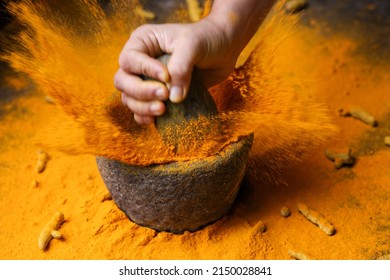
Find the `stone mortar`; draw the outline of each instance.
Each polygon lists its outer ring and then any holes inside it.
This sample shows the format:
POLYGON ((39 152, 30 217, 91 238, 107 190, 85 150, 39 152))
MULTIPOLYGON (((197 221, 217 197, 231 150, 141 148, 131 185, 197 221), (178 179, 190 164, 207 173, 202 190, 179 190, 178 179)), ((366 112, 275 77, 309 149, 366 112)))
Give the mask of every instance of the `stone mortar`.
POLYGON ((237 142, 229 145, 217 155, 205 158, 183 162, 175 162, 166 164, 149 166, 138 166, 125 164, 121 162, 97 156, 97 164, 102 177, 116 204, 132 221, 140 225, 152 228, 159 231, 167 231, 175 233, 181 233, 185 231, 195 231, 219 219, 229 211, 234 202, 244 175, 249 152, 253 141, 253 134, 242 138, 237 142))
MULTIPOLYGON (((248 156, 253 140, 253 134, 241 138, 238 142, 230 144, 217 154, 203 159, 149 166, 138 166, 125 164, 114 160, 98 157, 97 162, 101 175, 115 202, 122 211, 135 223, 161 231, 168 231, 176 233, 181 233, 185 231, 194 231, 218 219, 227 213, 233 204, 245 172, 245 168, 248 156)), ((186 127, 191 120, 197 120, 200 116, 212 117, 218 114, 216 104, 207 89, 198 77, 196 68, 194 69, 188 94, 184 101, 180 103, 173 103, 168 100, 164 102, 166 109, 164 115, 156 118, 156 128, 166 145, 174 148, 175 152, 185 148, 181 138, 187 136, 180 133, 181 129, 186 127), (175 132, 166 134, 166 130, 175 132)), ((170 55, 163 55, 158 58, 163 64, 168 65, 170 55)))

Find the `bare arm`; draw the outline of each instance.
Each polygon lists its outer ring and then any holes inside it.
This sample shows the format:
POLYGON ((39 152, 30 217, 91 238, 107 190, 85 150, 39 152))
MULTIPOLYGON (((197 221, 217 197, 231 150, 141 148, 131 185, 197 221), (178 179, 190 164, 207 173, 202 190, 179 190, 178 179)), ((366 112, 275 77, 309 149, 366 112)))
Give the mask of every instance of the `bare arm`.
POLYGON ((208 18, 223 28, 226 35, 230 40, 232 45, 235 49, 238 57, 239 54, 247 44, 255 33, 269 12, 275 2, 275 0, 214 0, 213 6, 208 18))

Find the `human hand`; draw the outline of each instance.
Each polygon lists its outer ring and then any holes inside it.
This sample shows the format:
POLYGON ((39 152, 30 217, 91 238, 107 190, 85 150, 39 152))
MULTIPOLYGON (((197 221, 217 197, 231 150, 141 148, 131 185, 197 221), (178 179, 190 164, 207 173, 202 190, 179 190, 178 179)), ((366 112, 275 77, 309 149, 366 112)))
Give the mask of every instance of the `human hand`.
POLYGON ((136 29, 131 35, 120 54, 119 63, 120 67, 115 76, 114 82, 117 89, 122 92, 122 101, 134 114, 135 121, 139 124, 149 124, 153 122, 155 117, 164 114, 165 106, 163 102, 169 98, 172 103, 179 103, 184 100, 188 92, 193 68, 196 67, 200 78, 207 88, 224 80, 233 70, 238 56, 255 32, 272 6, 275 0, 230 0, 226 1, 220 0, 214 0, 212 9, 210 14, 198 22, 190 24, 180 24, 144 25, 136 29), (155 58, 163 54, 171 54, 167 67, 155 58), (141 75, 155 79, 155 81, 141 79, 141 75))
POLYGON ((199 22, 191 24, 178 24, 144 25, 135 30, 121 52, 119 60, 120 68, 115 76, 115 87, 122 92, 122 101, 134 114, 135 121, 140 124, 148 124, 153 122, 155 117, 163 114, 165 110, 163 101, 169 99, 176 104, 182 102, 188 93, 192 72, 195 66, 199 71, 199 76, 206 88, 224 80, 233 70, 239 52, 234 53, 229 37, 219 26, 208 19, 205 19, 199 22), (155 58, 165 53, 172 54, 167 67, 155 58), (158 81, 143 80, 140 75, 151 77, 158 81))

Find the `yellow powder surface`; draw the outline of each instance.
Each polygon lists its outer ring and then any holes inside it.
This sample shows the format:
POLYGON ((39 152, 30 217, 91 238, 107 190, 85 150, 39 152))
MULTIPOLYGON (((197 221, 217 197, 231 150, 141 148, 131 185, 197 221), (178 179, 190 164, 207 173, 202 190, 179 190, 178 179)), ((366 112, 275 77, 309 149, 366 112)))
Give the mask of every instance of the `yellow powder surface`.
POLYGON ((152 163, 196 157, 194 152, 178 155, 166 152, 163 143, 147 144, 157 135, 153 127, 140 129, 133 124, 131 114, 118 104, 112 84, 118 54, 131 29, 142 23, 139 19, 130 22, 127 30, 113 39, 116 31, 110 24, 122 26, 120 20, 129 15, 116 15, 114 23, 92 6, 88 14, 104 19, 104 25, 92 27, 85 43, 76 31, 65 41, 57 22, 47 24, 44 10, 22 5, 30 23, 38 32, 37 43, 25 37, 32 58, 28 61, 22 52, 13 52, 8 58, 15 69, 27 73, 37 86, 31 87, 21 78, 11 74, 4 80, 8 87, 26 92, 10 101, 0 103, 0 210, 3 214, 0 220, 0 259, 291 259, 290 251, 315 259, 375 259, 390 252, 389 236, 390 186, 390 149, 383 144, 383 137, 390 134, 390 105, 385 102, 390 88, 388 67, 381 65, 372 65, 364 54, 353 54, 358 42, 336 33, 331 36, 321 35, 317 29, 291 23, 290 19, 277 12, 266 22, 249 47, 256 50, 245 49, 243 57, 251 57, 227 81, 211 90, 222 116, 217 120, 204 120, 211 124, 225 125, 227 137, 212 136, 213 144, 205 143, 199 157, 214 152, 238 135, 251 131, 256 132, 247 175, 236 202, 230 213, 215 223, 196 232, 177 235, 141 227, 128 220, 112 200, 102 201, 107 192, 96 166, 95 155, 101 155, 131 163, 152 163), (36 243, 43 227, 58 210, 65 214, 65 222, 59 227, 64 239, 53 239, 46 251, 41 251, 36 243), (319 212, 335 226, 337 232, 330 237, 299 214, 296 208, 296 203, 303 203, 319 212), (354 167, 337 170, 323 155, 324 148, 344 152, 350 146, 358 159, 354 167), (338 109, 359 105, 378 119, 378 127, 372 128, 354 119, 338 117, 338 109), (36 141, 42 142, 50 157, 44 172, 38 174, 35 168, 37 157, 36 141), (283 205, 289 207, 292 213, 288 218, 281 217, 280 210, 283 205), (266 232, 258 233, 255 226, 260 220, 266 224, 266 232), (46 93, 54 97, 55 105, 45 102, 46 93), (55 52, 58 43, 62 46, 62 52, 55 52), (336 133, 331 121, 337 126, 336 133))

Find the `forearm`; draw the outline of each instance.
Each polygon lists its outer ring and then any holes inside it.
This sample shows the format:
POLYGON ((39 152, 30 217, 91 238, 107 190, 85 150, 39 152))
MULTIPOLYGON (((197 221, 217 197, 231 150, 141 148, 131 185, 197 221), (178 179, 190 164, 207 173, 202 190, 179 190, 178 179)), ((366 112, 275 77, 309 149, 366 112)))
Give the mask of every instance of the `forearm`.
POLYGON ((208 19, 221 26, 229 39, 236 55, 238 55, 247 44, 258 29, 260 25, 276 1, 274 0, 214 0, 213 6, 208 18, 208 19))

